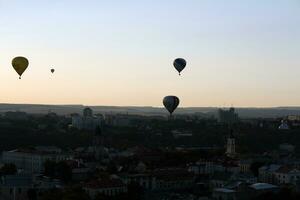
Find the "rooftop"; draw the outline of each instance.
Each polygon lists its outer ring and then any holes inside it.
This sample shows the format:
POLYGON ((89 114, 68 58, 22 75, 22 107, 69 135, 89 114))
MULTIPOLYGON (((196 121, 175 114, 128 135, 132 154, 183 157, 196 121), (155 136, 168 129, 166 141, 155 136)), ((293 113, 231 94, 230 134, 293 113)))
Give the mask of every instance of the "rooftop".
POLYGON ((257 183, 250 185, 250 188, 252 188, 256 190, 262 190, 271 189, 278 188, 278 186, 266 183, 257 183))
POLYGON ((235 190, 233 190, 225 188, 217 188, 213 190, 216 192, 229 193, 235 193, 235 190))
POLYGON ((116 179, 107 179, 103 180, 94 180, 87 183, 85 185, 86 188, 98 189, 103 188, 109 188, 118 187, 122 187, 125 185, 120 181, 122 180, 116 179))

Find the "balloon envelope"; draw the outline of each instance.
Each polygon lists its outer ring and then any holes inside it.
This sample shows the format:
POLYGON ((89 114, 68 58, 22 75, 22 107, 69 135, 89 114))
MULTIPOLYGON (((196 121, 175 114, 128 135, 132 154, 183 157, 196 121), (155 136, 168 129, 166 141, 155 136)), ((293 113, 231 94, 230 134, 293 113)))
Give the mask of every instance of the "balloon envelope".
POLYGON ((184 69, 186 65, 186 61, 182 58, 178 58, 174 60, 173 64, 175 68, 179 73, 180 76, 180 72, 184 69))
POLYGON ((165 98, 164 96, 163 103, 163 104, 167 110, 168 110, 170 114, 172 114, 179 104, 180 101, 178 97, 174 96, 166 96, 165 98))
POLYGON ((19 75, 21 79, 21 76, 23 73, 27 68, 29 64, 29 62, 27 58, 23 57, 19 56, 21 57, 15 57, 12 61, 12 65, 16 72, 19 74, 19 75))

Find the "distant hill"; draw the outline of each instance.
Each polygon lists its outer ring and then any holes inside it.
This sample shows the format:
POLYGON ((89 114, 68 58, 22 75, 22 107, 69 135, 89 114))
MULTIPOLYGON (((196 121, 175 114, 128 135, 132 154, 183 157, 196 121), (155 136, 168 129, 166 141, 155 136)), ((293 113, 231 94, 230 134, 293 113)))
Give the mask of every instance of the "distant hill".
MULTIPOLYGON (((61 115, 69 114, 74 113, 81 113, 85 106, 83 105, 53 105, 31 104, 0 104, 0 114, 9 111, 21 111, 34 114, 44 114, 50 112, 54 112, 61 115)), ((281 117, 289 115, 300 115, 300 107, 282 107, 260 108, 235 108, 241 118, 259 118, 257 117, 268 118, 281 117)), ((127 107, 123 106, 88 106, 94 110, 94 113, 116 113, 146 115, 168 115, 165 109, 161 107, 145 107, 131 106, 127 107)), ((197 114, 205 116, 216 116, 218 108, 216 107, 187 107, 183 108, 178 108, 174 114, 197 114)))

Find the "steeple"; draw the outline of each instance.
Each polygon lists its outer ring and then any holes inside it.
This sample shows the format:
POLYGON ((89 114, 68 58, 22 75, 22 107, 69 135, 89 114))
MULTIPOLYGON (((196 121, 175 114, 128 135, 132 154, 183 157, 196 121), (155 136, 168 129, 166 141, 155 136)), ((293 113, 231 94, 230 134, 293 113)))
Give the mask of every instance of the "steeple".
POLYGON ((227 139, 226 149, 226 153, 225 154, 229 157, 235 157, 236 155, 235 142, 235 138, 233 134, 233 130, 231 128, 230 133, 227 139))

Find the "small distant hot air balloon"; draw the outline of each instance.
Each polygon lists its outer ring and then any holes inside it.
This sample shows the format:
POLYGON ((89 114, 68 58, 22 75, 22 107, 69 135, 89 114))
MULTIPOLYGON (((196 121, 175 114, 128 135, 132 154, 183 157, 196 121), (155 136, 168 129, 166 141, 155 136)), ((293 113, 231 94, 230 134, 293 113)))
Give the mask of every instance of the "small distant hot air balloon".
POLYGON ((166 96, 165 98, 164 96, 163 103, 163 104, 170 114, 171 116, 172 114, 175 110, 179 104, 180 101, 178 97, 174 96, 166 96))
POLYGON ((54 73, 55 69, 52 68, 51 71, 51 73, 54 73))
POLYGON ((174 60, 173 64, 175 68, 179 73, 180 76, 181 71, 185 68, 186 64, 186 63, 185 59, 181 58, 178 58, 174 60))
POLYGON ((27 58, 19 56, 20 57, 15 57, 12 61, 12 65, 15 70, 19 75, 19 79, 21 79, 21 76, 27 68, 29 64, 29 62, 27 58))

